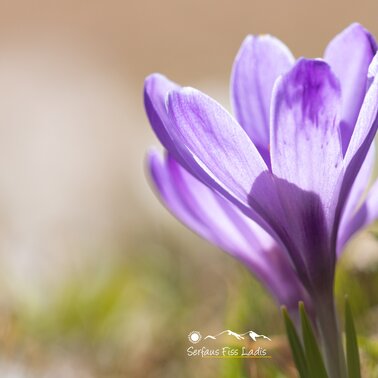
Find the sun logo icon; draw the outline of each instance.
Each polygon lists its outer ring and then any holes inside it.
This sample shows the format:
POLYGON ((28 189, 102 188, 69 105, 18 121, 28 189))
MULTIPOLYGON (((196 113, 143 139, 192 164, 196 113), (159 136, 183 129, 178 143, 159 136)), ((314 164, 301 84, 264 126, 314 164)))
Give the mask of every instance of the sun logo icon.
POLYGON ((198 343, 202 338, 202 334, 201 336, 200 332, 196 331, 193 331, 189 333, 188 338, 191 343, 195 344, 198 343))

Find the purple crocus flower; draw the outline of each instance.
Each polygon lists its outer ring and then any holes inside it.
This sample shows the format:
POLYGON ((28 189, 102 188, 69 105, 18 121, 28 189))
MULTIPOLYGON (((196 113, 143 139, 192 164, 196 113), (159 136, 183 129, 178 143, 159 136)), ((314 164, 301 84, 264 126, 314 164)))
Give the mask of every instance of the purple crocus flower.
POLYGON ((149 167, 154 184, 164 203, 184 224, 245 263, 268 288, 280 303, 293 307, 301 299, 316 308, 316 317, 320 319, 320 331, 326 332, 327 313, 333 305, 333 285, 336 259, 351 236, 378 216, 378 183, 374 184, 363 204, 359 207, 361 196, 367 186, 374 160, 374 148, 372 144, 378 125, 378 85, 376 47, 373 37, 360 25, 353 24, 332 40, 326 49, 324 59, 295 59, 284 44, 271 36, 248 36, 243 43, 234 63, 231 84, 231 96, 235 118, 214 100, 193 88, 182 88, 157 73, 148 77, 145 84, 145 106, 151 125, 167 152, 163 158, 156 151, 149 154, 149 167))

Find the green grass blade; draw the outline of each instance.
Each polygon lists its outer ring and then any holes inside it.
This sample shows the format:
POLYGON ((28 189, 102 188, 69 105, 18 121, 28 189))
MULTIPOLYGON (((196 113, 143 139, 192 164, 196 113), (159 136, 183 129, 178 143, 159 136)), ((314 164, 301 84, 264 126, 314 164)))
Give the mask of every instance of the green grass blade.
POLYGON ((299 308, 301 320, 304 346, 308 369, 309 377, 318 378, 328 378, 328 377, 322 357, 309 319, 305 310, 303 302, 299 302, 299 308))
POLYGON ((349 378, 361 378, 359 353, 356 333, 351 308, 347 297, 345 300, 345 322, 346 342, 347 364, 348 370, 348 374, 349 378))
POLYGON ((308 378, 308 374, 307 365, 305 354, 300 340, 293 323, 287 311, 286 307, 282 306, 282 312, 285 324, 287 336, 288 338, 292 353, 294 362, 298 371, 300 378, 308 378))

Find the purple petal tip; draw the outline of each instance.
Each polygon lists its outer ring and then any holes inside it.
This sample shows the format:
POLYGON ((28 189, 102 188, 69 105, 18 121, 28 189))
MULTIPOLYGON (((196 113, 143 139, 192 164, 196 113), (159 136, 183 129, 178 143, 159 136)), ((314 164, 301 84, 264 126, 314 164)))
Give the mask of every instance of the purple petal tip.
POLYGON ((283 80, 286 82, 286 94, 288 103, 295 103, 300 97, 302 104, 302 114, 312 120, 314 120, 318 117, 320 110, 324 107, 330 93, 329 89, 332 88, 332 93, 336 92, 340 94, 340 85, 339 81, 332 72, 330 67, 325 61, 318 59, 313 60, 301 58, 297 63, 289 74, 285 76, 283 80))

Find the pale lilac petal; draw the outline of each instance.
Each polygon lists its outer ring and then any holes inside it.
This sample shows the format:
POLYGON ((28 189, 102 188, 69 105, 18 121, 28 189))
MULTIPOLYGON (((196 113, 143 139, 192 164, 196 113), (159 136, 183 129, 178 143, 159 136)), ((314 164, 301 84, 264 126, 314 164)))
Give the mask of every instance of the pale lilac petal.
POLYGON ((338 225, 352 186, 355 179, 366 157, 378 129, 378 74, 378 53, 374 58, 369 69, 369 76, 372 82, 366 95, 354 130, 344 158, 345 173, 338 201, 337 210, 337 214, 335 224, 338 225))
MULTIPOLYGON (((273 240, 267 233, 263 231, 259 234, 251 232, 251 226, 255 224, 245 216, 231 203, 217 194, 181 167, 171 156, 163 160, 157 153, 151 152, 149 156, 149 160, 150 168, 155 185, 164 201, 175 214, 187 224, 190 215, 191 222, 190 227, 198 233, 215 244, 221 243, 225 249, 242 250, 246 251, 250 248, 255 249, 260 249, 262 245, 268 248, 274 244, 273 240), (194 224, 193 220, 199 222, 201 226, 194 224), (212 230, 216 230, 215 235, 210 235, 212 230), (205 235, 204 226, 207 230, 205 235)), ((259 255, 251 257, 259 258, 259 255)), ((259 227, 255 225, 256 229, 259 227)))
POLYGON ((234 63, 231 81, 231 99, 236 117, 241 125, 247 133, 269 165, 269 121, 270 105, 273 86, 277 78, 282 74, 288 71, 294 63, 294 57, 286 46, 280 40, 268 35, 261 36, 248 36, 242 44, 234 63))
POLYGON ((338 113, 340 106, 340 92, 338 82, 325 62, 317 60, 306 60, 302 59, 285 75, 276 84, 272 105, 271 144, 272 174, 264 172, 254 181, 249 198, 249 203, 271 227, 286 247, 301 280, 308 288, 319 288, 333 281, 332 249, 330 235, 332 231, 334 210, 334 198, 338 192, 339 185, 342 175, 342 158, 341 145, 338 132, 338 113))
POLYGON ((337 250, 338 256, 342 253, 345 245, 357 230, 356 228, 356 221, 354 217, 361 202, 362 197, 368 186, 374 165, 375 159, 375 146, 372 144, 363 164, 354 182, 345 207, 344 209, 339 228, 337 250))
POLYGON ((302 60, 298 61, 294 69, 277 83, 272 106, 271 141, 271 151, 272 171, 276 176, 289 182, 306 191, 316 193, 320 198, 326 218, 332 220, 334 208, 334 196, 342 171, 342 154, 339 133, 340 93, 339 83, 326 63, 320 60, 302 60))
POLYGON ((212 188, 223 194, 254 219, 258 219, 265 229, 270 230, 269 225, 265 224, 247 203, 247 196, 253 181, 254 175, 259 173, 263 169, 267 170, 266 164, 245 132, 230 115, 218 104, 213 100, 197 91, 188 88, 168 93, 168 99, 166 92, 176 86, 160 75, 153 75, 146 80, 145 97, 146 107, 150 112, 149 117, 159 138, 170 154, 195 176, 212 188), (170 110, 167 117, 166 102, 170 110))
POLYGON ((185 88, 179 91, 171 92, 168 99, 168 110, 172 125, 169 131, 177 149, 189 168, 191 173, 213 187, 217 185, 222 188, 241 203, 247 206, 247 198, 252 185, 257 176, 268 169, 264 161, 254 145, 245 132, 230 114, 214 100, 198 91, 190 88, 185 88))
POLYGON ((370 224, 378 219, 378 181, 377 179, 372 187, 369 191, 366 199, 362 207, 361 214, 363 213, 366 215, 363 217, 363 223, 358 227, 361 228, 370 225, 370 224))
POLYGON ((361 229, 369 225, 378 219, 378 180, 376 180, 374 184, 369 191, 366 199, 358 210, 349 221, 345 226, 341 235, 342 238, 339 243, 340 247, 338 251, 339 256, 342 252, 342 248, 353 235, 361 229))
POLYGON ((377 102, 378 94, 378 53, 374 58, 370 66, 368 75, 372 80, 372 82, 362 104, 358 119, 344 158, 346 164, 351 164, 356 157, 359 162, 358 166, 358 170, 366 156, 376 132, 377 125, 378 101, 377 102))
POLYGON ((158 192, 160 197, 164 203, 183 223, 206 239, 212 240, 212 235, 209 229, 204 228, 202 222, 190 211, 187 208, 183 202, 177 194, 177 191, 168 170, 165 167, 165 161, 158 152, 151 150, 148 156, 148 166, 151 178, 155 187, 158 192))
POLYGON ((311 305, 310 299, 292 268, 288 257, 269 235, 231 203, 193 177, 170 156, 164 160, 156 153, 151 152, 149 156, 149 163, 150 173, 154 184, 162 200, 171 212, 190 228, 201 236, 230 254, 245 264, 270 291, 280 304, 284 304, 290 308, 295 309, 299 300, 304 300, 311 305))
POLYGON ((343 152, 345 153, 357 119, 367 88, 367 75, 369 66, 377 50, 376 44, 372 35, 359 24, 352 24, 332 40, 328 46, 325 52, 324 58, 331 66, 336 75, 340 80, 342 92, 342 115, 341 132, 343 144, 343 152))
POLYGON ((364 205, 365 205, 366 211, 366 215, 364 223, 361 227, 366 226, 370 224, 378 219, 378 180, 376 180, 374 184, 371 189, 370 189, 364 205))
POLYGON ((180 88, 178 85, 169 80, 165 76, 158 74, 152 74, 146 78, 144 88, 144 103, 146 112, 153 130, 163 146, 178 158, 175 146, 167 130, 170 126, 170 121, 168 117, 166 106, 166 101, 169 91, 180 88))

